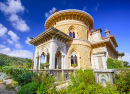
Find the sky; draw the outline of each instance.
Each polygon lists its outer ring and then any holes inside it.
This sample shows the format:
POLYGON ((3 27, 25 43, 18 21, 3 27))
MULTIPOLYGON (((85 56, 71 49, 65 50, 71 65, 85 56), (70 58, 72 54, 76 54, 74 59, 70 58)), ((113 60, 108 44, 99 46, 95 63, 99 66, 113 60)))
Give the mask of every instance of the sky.
POLYGON ((46 20, 56 8, 59 12, 61 10, 72 9, 76 9, 84 11, 88 13, 93 17, 94 21, 94 28, 96 29, 101 28, 102 30, 102 36, 105 37, 105 31, 106 29, 110 30, 110 35, 114 34, 115 37, 117 41, 119 47, 115 48, 120 52, 124 52, 126 54, 123 58, 123 60, 127 61, 130 63, 130 28, 129 30, 130 24, 130 0, 0 0, 0 53, 7 54, 7 55, 19 57, 24 58, 32 58, 33 47, 34 46, 28 43, 29 39, 29 37, 35 37, 41 33, 45 31, 44 25, 46 20))

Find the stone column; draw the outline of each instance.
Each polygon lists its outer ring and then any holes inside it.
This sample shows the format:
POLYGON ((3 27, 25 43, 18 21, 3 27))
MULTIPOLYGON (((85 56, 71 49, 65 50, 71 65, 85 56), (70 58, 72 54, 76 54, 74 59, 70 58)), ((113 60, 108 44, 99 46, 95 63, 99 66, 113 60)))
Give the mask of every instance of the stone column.
POLYGON ((64 69, 64 59, 65 55, 60 56, 62 57, 61 62, 61 69, 64 69))
POLYGON ((35 68, 37 71, 39 62, 39 57, 36 57, 35 68))
POLYGON ((50 64, 49 69, 55 69, 55 52, 56 54, 55 46, 56 46, 53 38, 50 44, 50 63, 49 61, 50 64))
POLYGON ((40 70, 40 69, 41 57, 43 56, 39 56, 39 61, 38 66, 38 70, 40 70))
POLYGON ((45 63, 47 63, 47 55, 45 55, 45 63))

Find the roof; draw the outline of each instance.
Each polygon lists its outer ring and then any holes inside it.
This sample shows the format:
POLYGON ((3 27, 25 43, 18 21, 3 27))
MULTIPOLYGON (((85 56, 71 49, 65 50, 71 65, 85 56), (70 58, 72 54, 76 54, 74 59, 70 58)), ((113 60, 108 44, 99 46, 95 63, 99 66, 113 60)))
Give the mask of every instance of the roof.
POLYGON ((114 35, 110 35, 106 37, 101 38, 104 40, 110 38, 112 41, 115 47, 118 47, 118 45, 114 35))
POLYGON ((64 41, 71 40, 72 40, 72 37, 71 37, 57 29, 53 27, 52 27, 43 32, 39 35, 33 39, 29 41, 30 44, 34 44, 34 46, 36 42, 40 41, 44 41, 45 39, 45 41, 51 38, 56 38, 56 36, 58 40, 60 38, 62 40, 66 40, 64 41))
POLYGON ((78 20, 83 22, 87 25, 89 25, 90 30, 91 30, 94 24, 94 21, 91 15, 83 11, 74 9, 67 9, 69 10, 64 10, 57 12, 56 12, 53 14, 46 20, 45 25, 45 29, 49 29, 47 28, 54 26, 56 23, 57 22, 64 20, 69 20, 67 19, 72 20, 78 20))

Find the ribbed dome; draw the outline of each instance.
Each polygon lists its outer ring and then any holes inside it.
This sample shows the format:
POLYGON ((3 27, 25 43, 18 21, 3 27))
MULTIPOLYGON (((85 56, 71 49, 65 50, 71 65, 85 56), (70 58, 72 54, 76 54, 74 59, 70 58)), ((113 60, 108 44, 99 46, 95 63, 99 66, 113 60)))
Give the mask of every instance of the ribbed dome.
POLYGON ((82 22, 88 26, 89 26, 90 31, 93 27, 94 23, 94 21, 91 15, 85 12, 80 10, 70 9, 68 10, 64 10, 57 12, 56 12, 53 14, 46 20, 45 25, 45 29, 47 29, 55 25, 56 25, 57 22, 65 20, 77 20, 82 22))

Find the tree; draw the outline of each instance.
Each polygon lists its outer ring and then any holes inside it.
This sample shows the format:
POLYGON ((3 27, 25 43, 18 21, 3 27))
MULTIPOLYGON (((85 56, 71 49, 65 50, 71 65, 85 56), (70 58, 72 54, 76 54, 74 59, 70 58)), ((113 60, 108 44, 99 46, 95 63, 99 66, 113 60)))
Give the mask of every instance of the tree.
POLYGON ((127 61, 123 61, 123 65, 124 67, 128 66, 129 63, 127 61))
MULTIPOLYGON (((33 66, 33 61, 34 57, 34 45, 33 47, 33 52, 32 61, 32 65, 33 66)), ((35 38, 31 37, 30 37, 31 40, 35 38)), ((34 68, 32 67, 32 69, 34 68)))

